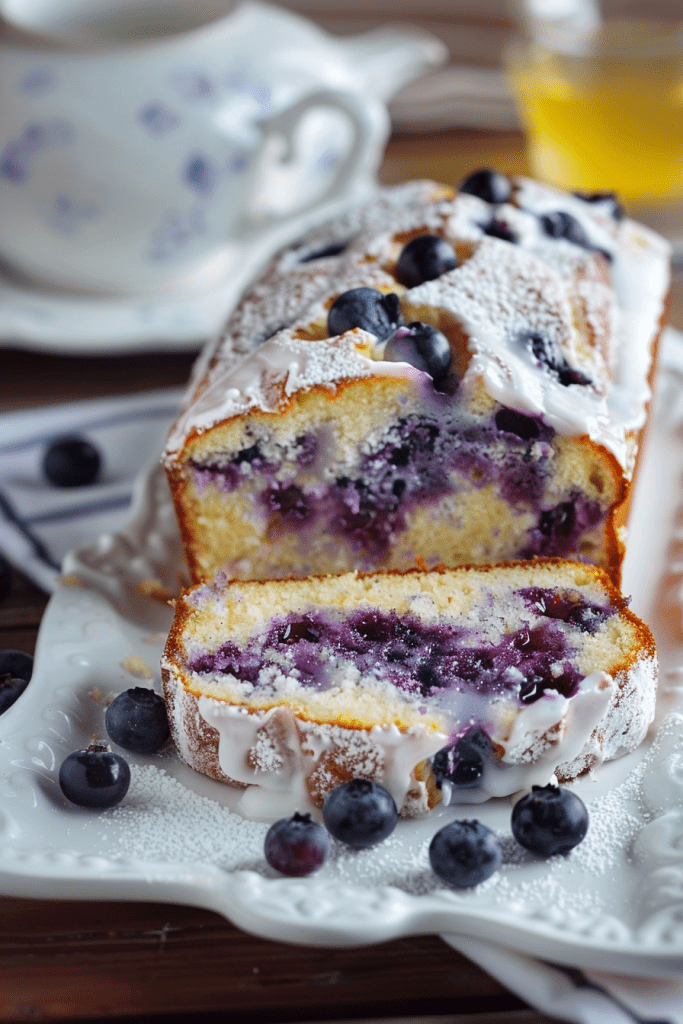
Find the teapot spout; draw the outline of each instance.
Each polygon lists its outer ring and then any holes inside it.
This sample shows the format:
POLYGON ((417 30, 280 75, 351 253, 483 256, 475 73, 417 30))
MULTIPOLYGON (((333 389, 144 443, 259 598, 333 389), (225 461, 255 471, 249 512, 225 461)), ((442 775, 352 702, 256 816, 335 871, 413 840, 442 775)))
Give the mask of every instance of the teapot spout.
POLYGON ((449 50, 446 44, 437 37, 425 31, 390 25, 372 30, 364 34, 337 40, 345 50, 369 92, 387 102, 406 85, 419 78, 430 69, 447 64, 449 57, 449 50))

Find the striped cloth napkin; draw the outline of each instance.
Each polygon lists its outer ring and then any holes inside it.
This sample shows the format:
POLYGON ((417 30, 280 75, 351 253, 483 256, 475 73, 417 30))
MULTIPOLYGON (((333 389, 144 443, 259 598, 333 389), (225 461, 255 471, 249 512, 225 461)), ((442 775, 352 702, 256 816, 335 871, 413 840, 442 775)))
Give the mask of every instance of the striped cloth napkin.
POLYGON ((64 554, 103 534, 118 530, 126 521, 136 479, 142 471, 158 460, 170 424, 179 406, 184 389, 170 389, 56 406, 0 416, 0 551, 9 562, 47 592, 54 591, 64 554), (56 487, 43 475, 43 460, 48 447, 54 439, 75 434, 89 441, 101 455, 102 467, 98 480, 91 485, 75 487, 56 487))

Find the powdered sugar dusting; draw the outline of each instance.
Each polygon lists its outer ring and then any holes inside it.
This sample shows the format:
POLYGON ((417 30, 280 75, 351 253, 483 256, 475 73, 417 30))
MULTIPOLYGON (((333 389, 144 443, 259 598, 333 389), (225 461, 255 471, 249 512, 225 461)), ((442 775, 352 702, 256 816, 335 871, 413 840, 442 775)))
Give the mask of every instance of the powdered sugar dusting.
MULTIPOLYGON (((361 286, 394 292, 419 309, 420 303, 450 312, 461 324, 480 360, 472 372, 483 372, 495 398, 512 408, 541 413, 557 429, 568 434, 586 434, 607 446, 625 466, 629 458, 623 435, 643 424, 647 395, 641 386, 668 284, 668 250, 664 241, 648 233, 636 258, 629 243, 632 222, 615 223, 585 202, 519 178, 512 178, 513 202, 496 208, 466 193, 452 197, 447 189, 430 182, 412 182, 382 190, 374 200, 310 232, 302 242, 282 252, 240 302, 224 332, 192 378, 188 400, 169 437, 165 457, 169 464, 188 438, 252 407, 269 409, 268 394, 259 385, 266 357, 254 358, 266 342, 288 330, 289 339, 325 337, 328 307, 340 293, 361 286), (460 252, 459 266, 437 280, 406 291, 394 275, 397 248, 406 235, 426 232, 442 233, 460 252), (578 356, 594 387, 568 388, 551 381, 532 364, 520 368, 513 342, 520 329, 540 331, 575 363, 578 356), (538 217, 545 211, 570 211, 588 239, 587 247, 562 238, 548 238, 538 217), (614 377, 605 359, 636 360, 643 374, 614 377), (486 227, 494 216, 513 231, 514 243, 489 236, 486 227)), ((398 372, 377 358, 360 369, 360 375, 398 372)), ((312 386, 304 374, 288 382, 288 394, 312 386)), ((324 353, 334 380, 339 379, 331 354, 324 353)), ((358 376, 358 368, 348 364, 348 377, 358 376)), ((292 347, 291 357, 298 361, 301 354, 292 347)), ((270 345, 267 358, 278 358, 270 345)))
MULTIPOLYGON (((417 821, 401 821, 392 835, 377 847, 356 852, 333 840, 328 860, 318 875, 337 885, 360 883, 368 889, 392 886, 417 897, 448 889, 454 899, 525 916, 544 913, 551 907, 554 914, 593 916, 612 913, 626 902, 632 925, 637 923, 638 905, 634 850, 654 823, 664 820, 665 808, 652 809, 647 799, 650 788, 659 787, 673 760, 683 758, 682 716, 677 714, 666 717, 648 751, 619 784, 591 800, 591 779, 576 788, 589 807, 590 823, 586 839, 567 856, 543 861, 522 849, 511 836, 509 821, 513 800, 499 800, 477 810, 477 816, 499 832, 504 853, 502 870, 472 890, 453 891, 433 874, 428 863, 428 845, 434 833, 453 818, 473 817, 471 808, 454 808, 429 815, 417 821), (624 886, 635 890, 625 901, 624 886), (614 885, 605 885, 605 879, 614 879, 614 885)), ((132 783, 126 800, 101 819, 108 856, 122 856, 162 862, 204 862, 228 871, 250 869, 265 877, 275 877, 263 858, 263 844, 268 824, 247 819, 211 799, 192 791, 161 766, 132 765, 132 783)), ((655 851, 647 856, 662 856, 655 851)))
POLYGON ((175 862, 203 861, 230 871, 258 864, 263 858, 263 843, 268 826, 245 819, 213 800, 195 793, 161 768, 154 765, 131 765, 131 785, 125 801, 110 812, 107 818, 107 833, 111 840, 110 855, 132 857, 150 861, 175 862))

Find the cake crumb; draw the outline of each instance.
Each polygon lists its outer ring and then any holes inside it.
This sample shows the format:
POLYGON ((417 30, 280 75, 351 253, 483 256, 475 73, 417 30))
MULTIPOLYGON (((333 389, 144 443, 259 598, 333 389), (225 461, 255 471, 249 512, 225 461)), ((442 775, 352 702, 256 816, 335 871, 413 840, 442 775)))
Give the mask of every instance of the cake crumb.
POLYGON ((136 655, 132 655, 127 658, 121 663, 126 672, 132 676, 143 679, 153 679, 155 674, 145 660, 136 655))

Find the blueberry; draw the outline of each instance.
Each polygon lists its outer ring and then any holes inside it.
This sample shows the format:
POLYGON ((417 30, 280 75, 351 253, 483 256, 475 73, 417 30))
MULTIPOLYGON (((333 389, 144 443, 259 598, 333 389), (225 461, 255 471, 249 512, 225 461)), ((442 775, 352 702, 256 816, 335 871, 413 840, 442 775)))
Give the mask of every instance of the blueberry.
POLYGON ((375 289, 364 287, 359 287, 342 293, 334 302, 328 313, 328 332, 330 336, 336 336, 355 328, 360 328, 374 335, 381 342, 403 323, 398 296, 394 293, 383 294, 375 289))
POLYGON ((452 360, 452 354, 449 342, 445 335, 430 325, 416 321, 400 327, 388 338, 384 350, 383 358, 388 361, 405 362, 427 373, 436 381, 441 380, 449 371, 452 360))
POLYGON ((325 246, 307 253, 299 259, 299 263, 307 263, 318 259, 331 257, 341 254, 347 248, 348 241, 332 242, 325 246))
POLYGON ((575 504, 569 501, 558 504, 552 509, 540 512, 538 530, 544 537, 561 538, 568 538, 574 529, 576 518, 575 504))
POLYGON ((232 463, 239 465, 246 463, 251 465, 262 460, 262 455, 260 447, 257 443, 246 448, 241 449, 231 460, 232 463))
POLYGON ((501 204, 509 201, 512 191, 511 183, 508 177, 499 172, 486 168, 482 168, 470 174, 461 181, 458 187, 459 191, 477 196, 491 204, 501 204))
POLYGON ((544 231, 549 237, 557 239, 565 239, 584 248, 592 248, 588 238, 581 224, 570 214, 564 211, 555 211, 540 216, 541 225, 544 231))
POLYGON ((0 602, 8 597, 11 592, 13 577, 12 569, 9 563, 4 557, 0 555, 0 602))
POLYGON ((566 616, 566 621, 576 625, 582 632, 595 633, 598 629, 615 611, 610 607, 602 607, 592 604, 581 603, 573 608, 566 616))
POLYGON ((534 358, 537 366, 544 367, 552 372, 562 386, 576 385, 587 385, 591 383, 590 379, 580 371, 572 368, 554 343, 538 332, 527 330, 519 333, 517 337, 517 342, 528 350, 534 358))
POLYGON ((90 442, 77 436, 69 436, 56 439, 50 444, 45 453, 43 461, 43 471, 48 480, 57 487, 72 487, 83 486, 93 483, 99 475, 101 464, 100 454, 90 442))
POLYGON ((415 237, 405 245, 399 257, 396 269, 396 276, 399 282, 409 288, 415 287, 426 281, 430 281, 455 268, 458 262, 455 252, 449 242, 437 235, 426 234, 415 237))
POLYGON ((12 649, 8 649, 0 651, 0 677, 8 674, 13 677, 25 680, 30 681, 33 670, 34 659, 29 655, 23 652, 12 649))
POLYGON ((515 838, 525 849, 544 857, 567 854, 584 839, 588 828, 588 812, 582 800, 575 793, 558 786, 548 785, 544 787, 533 786, 531 793, 521 798, 513 807, 511 821, 512 832, 515 838))
POLYGON ((371 847, 389 836, 397 824, 398 814, 395 802, 390 793, 383 787, 370 780, 359 778, 335 787, 328 795, 323 806, 323 818, 328 830, 335 838, 356 849, 371 847))
POLYGON ((67 756, 61 765, 59 772, 59 784, 64 795, 73 803, 83 807, 102 808, 112 807, 120 802, 127 793, 130 782, 130 769, 123 757, 110 751, 105 744, 95 743, 86 749, 76 751, 67 756))
POLYGON ((479 884, 491 876, 500 867, 502 860, 502 849, 499 839, 493 831, 478 821, 455 821, 440 829, 433 837, 429 847, 429 858, 432 869, 440 878, 456 888, 466 888, 479 884))
POLYGON ((432 767, 437 780, 437 784, 440 789, 443 781, 447 780, 459 788, 472 788, 479 784, 484 772, 484 764, 491 751, 491 744, 485 733, 478 728, 465 734, 454 744, 444 748, 435 755, 432 761, 432 767))
POLYGON ((108 735, 113 742, 130 752, 142 754, 150 754, 158 751, 169 736, 168 719, 164 700, 151 689, 140 687, 133 687, 119 694, 108 707, 105 714, 105 724, 108 735))
POLYGON ((284 485, 277 483, 263 492, 263 497, 271 511, 278 513, 284 518, 291 521, 302 521, 310 518, 313 512, 311 504, 303 490, 297 484, 284 485))
POLYGON ((625 213, 624 208, 615 192, 611 191, 606 191, 592 192, 579 190, 574 192, 575 196, 585 202, 590 204, 602 206, 607 213, 617 222, 623 220, 625 213))
POLYGON ((18 698, 24 691, 28 685, 28 680, 15 677, 8 673, 4 675, 0 675, 0 715, 4 713, 18 698))
POLYGON ((560 239, 565 239, 587 250, 601 253, 610 262, 612 258, 610 253, 592 244, 588 238, 582 226, 573 216, 563 211, 554 211, 540 217, 541 226, 546 234, 553 238, 560 239))
POLYGON ((558 367, 557 372, 558 379, 560 384, 565 387, 574 384, 584 386, 591 384, 591 379, 580 371, 572 368, 565 361, 563 365, 558 367))
POLYGON ((497 217, 493 217, 490 221, 482 226, 484 233, 489 236, 495 237, 508 242, 515 243, 519 241, 517 234, 504 219, 497 217))
POLYGON ((504 432, 513 434, 524 440, 530 440, 538 437, 540 432, 540 426, 538 420, 532 417, 527 416, 509 408, 503 406, 495 415, 494 419, 497 430, 504 432))
POLYGON ((269 865, 284 875, 296 877, 305 876, 319 869, 325 861, 329 848, 329 835, 322 826, 312 821, 310 814, 300 814, 296 812, 292 817, 279 820, 272 825, 266 834, 264 846, 265 857, 269 865))
POLYGON ((292 645, 302 641, 313 643, 317 643, 320 639, 323 630, 311 619, 306 616, 301 619, 288 622, 283 626, 279 627, 277 634, 277 642, 287 645, 292 645))

